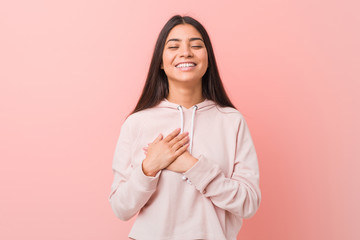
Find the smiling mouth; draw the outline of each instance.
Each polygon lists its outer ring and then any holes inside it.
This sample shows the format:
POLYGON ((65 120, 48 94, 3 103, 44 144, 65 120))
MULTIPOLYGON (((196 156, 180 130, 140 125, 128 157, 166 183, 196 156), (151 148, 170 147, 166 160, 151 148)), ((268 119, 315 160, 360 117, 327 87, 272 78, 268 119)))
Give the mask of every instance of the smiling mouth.
POLYGON ((178 64, 174 67, 181 68, 187 68, 194 67, 197 65, 194 63, 182 63, 178 64))

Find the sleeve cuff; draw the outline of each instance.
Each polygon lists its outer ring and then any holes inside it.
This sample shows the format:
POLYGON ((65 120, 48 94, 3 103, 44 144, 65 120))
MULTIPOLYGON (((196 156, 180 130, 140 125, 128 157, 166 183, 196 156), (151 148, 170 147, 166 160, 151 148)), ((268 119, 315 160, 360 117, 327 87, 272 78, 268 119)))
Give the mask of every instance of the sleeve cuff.
POLYGON ((134 169, 135 171, 133 172, 134 176, 133 176, 136 183, 143 191, 152 191, 156 189, 157 185, 161 172, 161 170, 159 171, 158 172, 154 177, 145 175, 142 169, 142 167, 140 164, 138 167, 134 169))
POLYGON ((198 162, 196 163, 187 171, 184 174, 191 182, 195 187, 197 189, 202 193, 206 193, 205 189, 207 186, 221 171, 218 165, 215 164, 210 162, 202 155, 200 155, 198 159, 198 162))

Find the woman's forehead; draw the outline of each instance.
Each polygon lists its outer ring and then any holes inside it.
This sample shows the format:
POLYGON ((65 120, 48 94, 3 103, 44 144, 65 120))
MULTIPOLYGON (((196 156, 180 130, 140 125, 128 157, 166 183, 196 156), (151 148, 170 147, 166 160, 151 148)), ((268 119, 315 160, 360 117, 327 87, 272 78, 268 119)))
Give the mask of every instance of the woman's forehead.
POLYGON ((167 41, 170 39, 177 39, 180 41, 186 39, 191 40, 189 39, 196 38, 201 38, 202 40, 202 36, 201 35, 196 28, 189 24, 180 24, 176 26, 169 32, 166 42, 167 41))

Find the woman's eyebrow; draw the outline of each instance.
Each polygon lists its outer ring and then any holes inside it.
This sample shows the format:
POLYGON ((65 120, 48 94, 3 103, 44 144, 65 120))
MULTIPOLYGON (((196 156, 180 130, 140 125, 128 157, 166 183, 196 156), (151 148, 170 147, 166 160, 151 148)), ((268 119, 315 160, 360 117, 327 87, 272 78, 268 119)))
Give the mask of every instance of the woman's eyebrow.
MULTIPOLYGON (((171 38, 173 39, 169 39, 166 43, 166 44, 170 41, 174 41, 179 42, 182 40, 177 38, 171 38)), ((202 38, 201 38, 195 37, 197 38, 190 38, 189 41, 191 41, 200 40, 204 42, 202 38)))

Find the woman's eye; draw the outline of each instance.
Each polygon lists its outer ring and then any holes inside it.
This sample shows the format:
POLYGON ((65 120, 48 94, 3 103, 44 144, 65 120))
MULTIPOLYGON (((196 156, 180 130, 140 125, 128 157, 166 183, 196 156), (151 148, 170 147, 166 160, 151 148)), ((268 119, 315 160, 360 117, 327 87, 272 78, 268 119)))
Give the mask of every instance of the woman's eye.
POLYGON ((191 47, 198 48, 202 48, 202 46, 193 46, 191 47))
POLYGON ((176 46, 172 46, 168 47, 170 49, 174 49, 179 47, 176 46))

